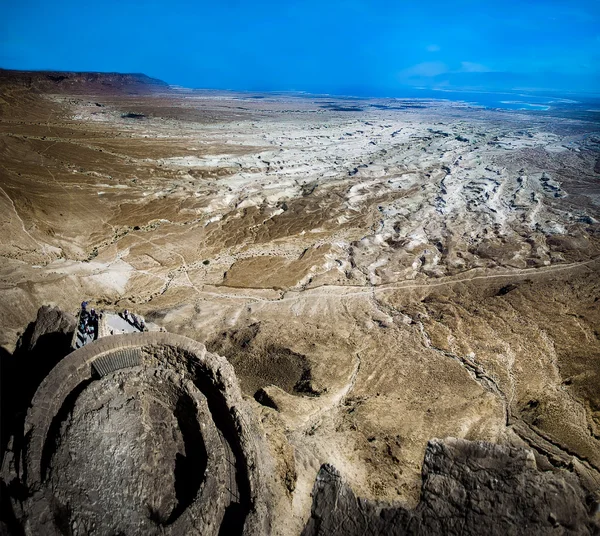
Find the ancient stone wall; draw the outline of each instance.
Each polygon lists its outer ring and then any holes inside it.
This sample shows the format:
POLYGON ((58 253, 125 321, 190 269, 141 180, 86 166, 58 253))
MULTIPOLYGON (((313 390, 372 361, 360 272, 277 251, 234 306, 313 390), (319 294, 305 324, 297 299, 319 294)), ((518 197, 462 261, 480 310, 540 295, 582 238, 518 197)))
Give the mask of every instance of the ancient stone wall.
POLYGON ((230 534, 266 534, 270 532, 270 462, 259 427, 243 401, 232 367, 224 358, 207 352, 203 345, 184 337, 166 333, 140 333, 105 337, 70 354, 57 365, 38 388, 25 422, 25 439, 22 448, 8 454, 5 459, 2 477, 8 489, 20 491, 11 495, 15 519, 27 534, 125 533, 130 534, 217 534, 224 529, 230 534), (123 355, 137 355, 135 360, 123 359, 123 355))

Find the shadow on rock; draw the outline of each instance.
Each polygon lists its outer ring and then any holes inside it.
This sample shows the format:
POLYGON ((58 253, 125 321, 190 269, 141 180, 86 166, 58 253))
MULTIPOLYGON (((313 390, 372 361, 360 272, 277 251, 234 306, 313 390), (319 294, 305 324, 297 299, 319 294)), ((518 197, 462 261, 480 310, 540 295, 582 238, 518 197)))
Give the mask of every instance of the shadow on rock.
POLYGON ((420 535, 424 536, 449 535, 478 535, 499 536, 525 534, 540 536, 550 534, 588 535, 600 533, 599 501, 585 492, 576 476, 567 470, 538 471, 532 452, 527 449, 449 438, 443 441, 435 439, 430 441, 427 447, 422 471, 422 486, 420 502, 413 511, 398 505, 388 504, 357 498, 333 466, 326 464, 321 467, 314 486, 311 515, 302 536, 333 535, 420 535))
POLYGON ((31 322, 20 339, 13 354, 0 346, 1 384, 1 399, 0 430, 1 436, 0 457, 3 457, 10 437, 14 436, 15 443, 21 440, 24 419, 32 399, 39 385, 57 363, 71 351, 71 341, 76 325, 76 320, 74 316, 55 307, 43 306, 39 310, 35 321, 31 322))

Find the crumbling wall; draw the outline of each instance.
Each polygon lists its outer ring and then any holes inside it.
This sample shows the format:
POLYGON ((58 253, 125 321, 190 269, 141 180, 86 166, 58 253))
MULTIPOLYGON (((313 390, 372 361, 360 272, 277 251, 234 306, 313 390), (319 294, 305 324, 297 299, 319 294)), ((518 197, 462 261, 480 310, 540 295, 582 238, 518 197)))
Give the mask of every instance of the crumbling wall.
POLYGON ((11 494, 14 517, 26 534, 96 533, 158 534, 216 534, 225 529, 230 534, 269 534, 271 525, 269 510, 271 465, 260 429, 244 402, 232 367, 224 358, 207 352, 203 345, 184 337, 166 333, 140 333, 106 337, 77 350, 61 361, 43 381, 36 393, 26 419, 23 446, 5 456, 1 477, 9 490, 20 490, 11 494), (99 375, 93 363, 100 358, 105 361, 132 349, 141 351, 141 363, 133 367, 118 368, 105 375, 99 375), (100 510, 91 512, 89 504, 100 510))

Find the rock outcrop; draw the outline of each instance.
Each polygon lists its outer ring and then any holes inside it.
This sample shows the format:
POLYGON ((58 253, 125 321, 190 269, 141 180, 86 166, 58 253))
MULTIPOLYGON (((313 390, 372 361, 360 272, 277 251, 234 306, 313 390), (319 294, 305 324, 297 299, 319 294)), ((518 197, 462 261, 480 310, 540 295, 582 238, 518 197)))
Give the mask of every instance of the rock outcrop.
MULTIPOLYGON (((76 319, 72 314, 63 311, 57 307, 45 305, 38 310, 36 321, 29 325, 19 344, 19 349, 23 351, 30 352, 34 351, 39 344, 43 344, 44 337, 51 336, 62 336, 66 339, 71 337, 76 327, 76 319)), ((67 350, 60 345, 57 349, 55 340, 52 344, 52 348, 61 351, 67 350)), ((44 348, 43 351, 48 352, 51 348, 44 348)))
POLYGON ((420 502, 414 510, 365 500, 356 497, 335 468, 326 464, 321 467, 314 487, 311 517, 303 533, 304 536, 329 535, 459 535, 540 535, 553 534, 586 535, 598 534, 600 527, 599 503, 591 497, 586 497, 576 477, 567 471, 543 472, 537 470, 533 453, 526 449, 449 438, 443 441, 435 439, 428 443, 422 472, 423 482, 420 502))
POLYGON ((20 436, 19 427, 22 428, 22 422, 29 404, 40 383, 58 362, 71 351, 70 344, 76 325, 75 316, 58 308, 45 305, 38 310, 36 320, 30 323, 21 337, 13 354, 2 355, 2 367, 1 390, 2 401, 1 410, 1 419, 2 439, 0 455, 3 453, 10 435, 20 436))
POLYGON ((85 93, 100 91, 104 93, 124 91, 146 92, 158 89, 164 90, 168 89, 168 84, 158 79, 151 78, 143 74, 84 72, 47 71, 17 71, 0 69, 0 88, 4 85, 15 85, 25 87, 29 89, 52 93, 64 93, 75 94, 79 92, 85 93))

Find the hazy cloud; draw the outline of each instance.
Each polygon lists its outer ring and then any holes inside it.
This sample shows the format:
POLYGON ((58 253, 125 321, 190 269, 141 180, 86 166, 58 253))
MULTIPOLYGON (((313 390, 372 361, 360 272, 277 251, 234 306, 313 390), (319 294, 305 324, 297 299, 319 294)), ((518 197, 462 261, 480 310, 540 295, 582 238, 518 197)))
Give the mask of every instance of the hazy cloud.
POLYGON ((427 46, 426 49, 429 52, 437 52, 441 50, 441 47, 435 44, 431 44, 427 46))
POLYGON ((426 77, 433 77, 450 71, 446 64, 441 62, 423 62, 403 70, 399 73, 401 78, 426 77))
POLYGON ((461 67, 455 72, 491 72, 492 70, 484 65, 478 63, 468 62, 461 62, 461 67))
POLYGON ((425 62, 414 65, 403 70, 399 74, 399 80, 405 82, 427 79, 438 77, 441 75, 449 75, 467 73, 490 73, 494 71, 483 64, 472 62, 462 61, 459 66, 453 68, 442 62, 425 62))

